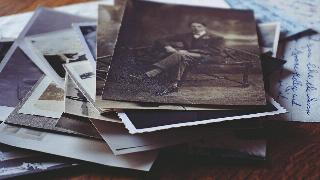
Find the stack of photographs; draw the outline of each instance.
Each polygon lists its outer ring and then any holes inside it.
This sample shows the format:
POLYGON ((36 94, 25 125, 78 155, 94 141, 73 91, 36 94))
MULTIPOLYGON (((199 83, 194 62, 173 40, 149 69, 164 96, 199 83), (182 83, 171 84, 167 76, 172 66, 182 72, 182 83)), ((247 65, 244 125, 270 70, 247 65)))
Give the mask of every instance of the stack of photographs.
MULTIPOLYGON (((111 5, 98 5, 98 20, 69 14, 45 8, 38 8, 16 40, 1 40, 0 45, 0 92, 0 103, 1 121, 5 122, 0 125, 0 142, 11 146, 108 166, 145 171, 149 171, 157 157, 160 149, 179 145, 192 156, 197 151, 205 151, 213 154, 218 151, 220 156, 224 157, 265 160, 267 143, 263 136, 250 136, 242 135, 254 131, 263 131, 263 121, 272 116, 287 112, 267 93, 268 83, 268 73, 285 62, 276 58, 280 29, 279 22, 257 24, 252 11, 227 9, 226 4, 217 3, 217 7, 206 7, 200 4, 169 4, 159 1, 126 1, 120 0, 111 5)), ((53 166, 70 166, 74 163, 53 163, 53 166)))

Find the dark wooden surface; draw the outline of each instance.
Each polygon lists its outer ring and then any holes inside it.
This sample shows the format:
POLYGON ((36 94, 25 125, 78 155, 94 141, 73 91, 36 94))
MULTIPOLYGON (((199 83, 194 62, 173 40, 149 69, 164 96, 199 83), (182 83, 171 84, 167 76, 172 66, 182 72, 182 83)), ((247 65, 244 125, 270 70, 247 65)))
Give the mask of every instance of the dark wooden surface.
MULTIPOLYGON (((279 121, 269 121, 265 123, 266 128, 264 133, 268 140, 268 157, 266 162, 260 163, 256 163, 225 161, 219 161, 191 160, 186 157, 169 156, 168 154, 162 154, 149 173, 139 172, 115 168, 111 168, 89 164, 76 168, 61 170, 34 176, 31 178, 46 179, 134 179, 320 179, 320 124, 314 123, 281 122, 279 121)), ((87 1, 89 0, 0 0, 0 16, 33 10, 40 5, 51 7, 87 1)))

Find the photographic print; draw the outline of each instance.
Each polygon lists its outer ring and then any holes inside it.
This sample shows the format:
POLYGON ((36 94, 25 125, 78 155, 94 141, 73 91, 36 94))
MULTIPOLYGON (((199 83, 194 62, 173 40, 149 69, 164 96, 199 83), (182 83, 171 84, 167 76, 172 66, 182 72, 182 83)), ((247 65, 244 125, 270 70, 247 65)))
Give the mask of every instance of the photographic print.
MULTIPOLYGON (((111 119, 100 114, 100 113, 94 106, 86 97, 78 87, 74 81, 70 76, 69 73, 66 78, 65 101, 65 113, 67 113, 73 115, 84 117, 96 119, 107 121, 120 123, 121 121, 118 119, 111 119)), ((89 61, 88 64, 86 65, 90 65, 89 61)))
POLYGON ((56 83, 61 87, 65 87, 64 86, 65 71, 63 67, 63 64, 77 61, 86 60, 86 57, 80 41, 77 35, 73 29, 69 29, 31 36, 24 38, 24 42, 27 47, 30 51, 25 50, 35 64, 48 76, 56 83))
POLYGON ((134 153, 125 155, 121 155, 115 156, 112 152, 104 142, 99 140, 75 136, 70 136, 59 133, 55 133, 47 132, 10 125, 2 123, 0 126, 0 141, 5 144, 16 147, 21 148, 33 150, 65 157, 86 161, 100 164, 112 167, 116 167, 139 170, 142 171, 149 171, 153 163, 156 159, 158 155, 158 151, 150 151, 139 153, 134 153), (38 138, 40 135, 42 138, 38 138))
POLYGON ((187 126, 192 126, 234 120, 248 119, 259 118, 261 117, 282 114, 288 112, 270 97, 268 97, 268 102, 267 106, 263 106, 244 110, 238 109, 228 110, 206 111, 185 111, 183 112, 179 111, 157 110, 159 111, 145 110, 123 110, 122 112, 118 112, 119 117, 125 125, 131 134, 149 132, 187 126))
POLYGON ((80 39, 81 43, 83 47, 87 58, 90 62, 93 67, 95 68, 96 66, 96 60, 97 38, 96 40, 97 34, 97 27, 96 23, 78 23, 74 24, 71 24, 78 35, 80 39))
POLYGON ((96 75, 97 73, 96 80, 96 99, 101 99, 102 90, 105 84, 105 80, 108 72, 112 56, 113 56, 115 47, 119 32, 126 6, 127 2, 126 0, 116 0, 114 5, 112 6, 100 5, 98 9, 98 16, 97 39, 97 56, 96 75))
POLYGON ((103 99, 114 100, 162 103, 190 104, 231 105, 265 105, 266 101, 264 87, 256 27, 256 23, 252 11, 244 10, 234 10, 196 7, 188 6, 170 5, 140 1, 135 1, 128 5, 120 31, 119 37, 103 93, 103 99))

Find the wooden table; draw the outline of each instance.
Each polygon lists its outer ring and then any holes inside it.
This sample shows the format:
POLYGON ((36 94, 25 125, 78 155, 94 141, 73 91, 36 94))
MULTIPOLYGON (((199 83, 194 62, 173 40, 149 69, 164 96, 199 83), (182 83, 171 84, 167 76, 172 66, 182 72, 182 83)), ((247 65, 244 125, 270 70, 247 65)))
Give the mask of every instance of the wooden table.
MULTIPOLYGON (((290 122, 270 121, 265 123, 266 128, 265 133, 268 140, 268 158, 266 162, 260 164, 229 162, 203 162, 186 160, 182 157, 172 157, 163 155, 158 159, 150 172, 146 173, 133 171, 122 169, 99 166, 90 164, 75 168, 56 171, 42 174, 35 177, 42 179, 54 178, 55 179, 297 179, 320 179, 320 124, 314 123, 304 123, 290 122)), ((80 2, 84 2, 89 0, 0 0, 0 16, 29 11, 33 10, 40 5, 51 7, 80 2)))

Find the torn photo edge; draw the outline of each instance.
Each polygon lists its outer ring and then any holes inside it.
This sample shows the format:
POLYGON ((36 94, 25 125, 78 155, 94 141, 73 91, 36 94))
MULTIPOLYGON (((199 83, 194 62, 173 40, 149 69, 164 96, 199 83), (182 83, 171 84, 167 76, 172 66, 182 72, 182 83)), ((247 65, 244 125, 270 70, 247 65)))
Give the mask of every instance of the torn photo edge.
POLYGON ((280 104, 276 102, 273 98, 269 97, 267 97, 268 101, 273 105, 276 110, 268 112, 263 112, 252 114, 246 114, 244 110, 243 114, 245 115, 239 115, 227 117, 226 116, 219 118, 204 120, 189 122, 180 123, 163 125, 152 127, 152 126, 144 128, 137 128, 124 111, 122 112, 117 112, 117 113, 119 117, 125 125, 125 126, 129 131, 130 134, 141 133, 150 132, 167 129, 187 126, 191 126, 200 125, 218 122, 233 120, 246 119, 255 118, 259 117, 276 115, 285 113, 288 112, 284 108, 280 106, 280 104))

